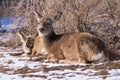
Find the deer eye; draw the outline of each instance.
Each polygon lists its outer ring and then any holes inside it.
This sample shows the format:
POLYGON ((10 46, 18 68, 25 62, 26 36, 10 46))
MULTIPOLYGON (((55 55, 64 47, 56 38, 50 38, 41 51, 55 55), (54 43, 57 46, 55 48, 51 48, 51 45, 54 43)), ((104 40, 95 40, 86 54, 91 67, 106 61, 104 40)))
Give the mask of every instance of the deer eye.
POLYGON ((50 23, 44 23, 43 26, 47 28, 48 27, 50 26, 50 23))

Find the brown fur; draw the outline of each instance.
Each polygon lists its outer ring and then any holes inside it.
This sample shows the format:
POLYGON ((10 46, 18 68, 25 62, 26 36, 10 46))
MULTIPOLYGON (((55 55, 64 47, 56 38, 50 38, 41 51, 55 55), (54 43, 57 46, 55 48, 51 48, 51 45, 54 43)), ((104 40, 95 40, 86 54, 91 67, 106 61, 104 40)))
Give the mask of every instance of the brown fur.
POLYGON ((20 40, 22 43, 23 52, 22 56, 27 56, 31 54, 33 48, 35 37, 39 34, 36 33, 36 29, 35 31, 34 29, 30 31, 26 28, 24 27, 20 29, 17 33, 20 38, 20 40))
MULTIPOLYGON (((48 60, 52 61, 56 61, 61 62, 61 61, 65 63, 77 62, 82 63, 93 62, 97 62, 97 58, 95 61, 95 57, 100 53, 102 53, 103 55, 103 58, 107 57, 104 54, 106 52, 105 49, 106 49, 104 43, 99 39, 95 36, 88 33, 69 33, 67 34, 63 34, 61 38, 57 41, 56 41, 52 44, 52 48, 51 46, 49 53, 50 52, 48 55, 48 60), (61 60, 64 59, 66 60, 61 60)), ((98 58, 98 62, 101 62, 103 61, 100 61, 98 58)))
POLYGON ((46 54, 47 52, 45 44, 44 45, 45 41, 44 43, 42 39, 40 36, 37 36, 35 39, 34 45, 32 51, 32 56, 37 55, 46 54))
MULTIPOLYGON (((62 15, 62 13, 61 12, 57 12, 57 14, 52 18, 54 19, 45 18, 47 19, 43 18, 41 19, 37 16, 37 18, 39 22, 38 27, 38 31, 39 35, 43 41, 46 47, 47 53, 48 51, 48 55, 47 59, 50 61, 54 61, 66 63, 79 63, 96 62, 102 62, 108 59, 106 55, 106 48, 103 42, 95 36, 91 34, 87 33, 65 33, 60 35, 56 35, 53 29, 53 23, 60 19, 60 18, 62 15)), ((37 15, 37 13, 35 14, 37 15)))
POLYGON ((38 54, 39 51, 38 46, 39 48, 40 37, 38 35, 35 39, 34 44, 32 51, 32 57, 34 55, 38 55, 39 53, 38 54))

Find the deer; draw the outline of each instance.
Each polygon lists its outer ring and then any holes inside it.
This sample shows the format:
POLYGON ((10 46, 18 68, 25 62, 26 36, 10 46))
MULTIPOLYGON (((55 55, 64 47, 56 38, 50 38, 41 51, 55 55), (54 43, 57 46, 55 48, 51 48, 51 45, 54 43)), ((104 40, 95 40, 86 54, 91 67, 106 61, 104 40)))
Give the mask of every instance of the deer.
POLYGON ((38 34, 44 44, 45 48, 45 49, 47 52, 47 60, 51 62, 66 63, 92 63, 96 62, 98 63, 106 61, 109 61, 106 49, 106 46, 104 42, 96 36, 92 34, 85 32, 73 32, 60 34, 56 34, 54 30, 54 24, 62 18, 60 17, 64 14, 60 11, 57 11, 52 18, 50 16, 50 18, 43 16, 39 13, 35 11, 34 12, 37 19, 38 25, 37 23, 37 28, 38 34))
POLYGON ((38 35, 35 30, 30 31, 26 29, 25 27, 22 27, 21 29, 17 30, 16 34, 20 37, 20 40, 22 44, 23 52, 21 54, 18 54, 22 56, 27 57, 27 56, 30 56, 32 52, 33 46, 34 44, 36 36, 38 35), (32 34, 32 33, 34 33, 32 34), (33 35, 33 34, 35 34, 33 35))
POLYGON ((33 56, 38 56, 47 54, 46 48, 46 44, 45 46, 44 41, 39 37, 41 36, 37 36, 35 39, 32 51, 31 55, 31 59, 33 56))
POLYGON ((20 38, 20 40, 22 44, 23 52, 19 54, 15 54, 18 55, 20 55, 24 57, 30 56, 30 61, 32 58, 32 56, 36 56, 40 55, 44 53, 48 53, 44 50, 44 47, 42 46, 44 46, 42 41, 38 35, 36 31, 37 30, 34 30, 30 31, 23 27, 24 28, 19 29, 16 33, 20 38))

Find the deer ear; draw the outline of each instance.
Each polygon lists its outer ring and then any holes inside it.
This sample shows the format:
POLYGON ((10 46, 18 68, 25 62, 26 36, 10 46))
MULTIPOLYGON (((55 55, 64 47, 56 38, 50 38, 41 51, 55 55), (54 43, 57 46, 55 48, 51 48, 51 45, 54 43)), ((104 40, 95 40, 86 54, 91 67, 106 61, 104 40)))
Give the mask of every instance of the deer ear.
POLYGON ((38 23, 40 23, 42 16, 41 14, 36 11, 33 11, 33 13, 34 13, 38 23))
POLYGON ((54 21, 52 22, 54 22, 58 21, 61 17, 62 16, 62 12, 58 11, 54 16, 52 20, 54 21))

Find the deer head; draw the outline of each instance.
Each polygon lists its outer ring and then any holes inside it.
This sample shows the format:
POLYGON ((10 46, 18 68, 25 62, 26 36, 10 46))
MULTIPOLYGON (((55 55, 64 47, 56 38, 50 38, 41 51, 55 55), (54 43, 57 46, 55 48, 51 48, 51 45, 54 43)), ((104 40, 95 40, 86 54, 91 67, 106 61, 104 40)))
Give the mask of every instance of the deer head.
POLYGON ((53 29, 53 25, 52 27, 53 23, 54 23, 59 20, 62 14, 62 12, 58 11, 54 16, 53 18, 44 18, 44 16, 42 16, 37 12, 35 11, 34 13, 36 17, 38 23, 37 26, 37 30, 39 34, 39 36, 46 36, 53 32, 54 30, 53 29))

